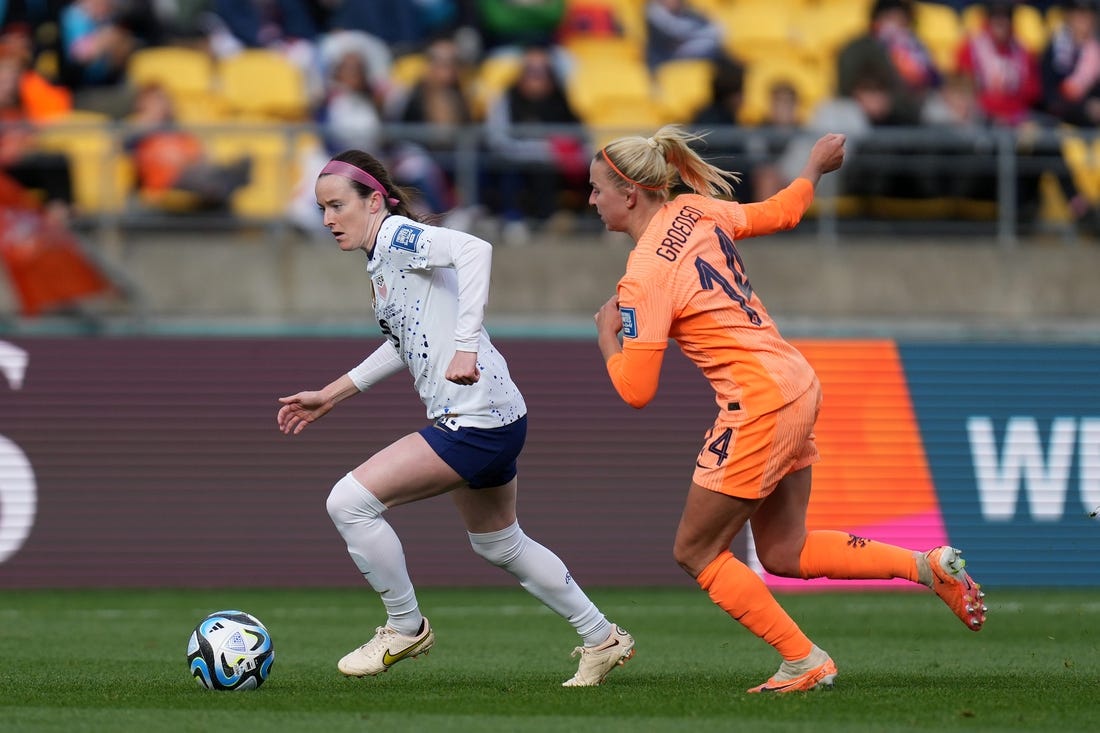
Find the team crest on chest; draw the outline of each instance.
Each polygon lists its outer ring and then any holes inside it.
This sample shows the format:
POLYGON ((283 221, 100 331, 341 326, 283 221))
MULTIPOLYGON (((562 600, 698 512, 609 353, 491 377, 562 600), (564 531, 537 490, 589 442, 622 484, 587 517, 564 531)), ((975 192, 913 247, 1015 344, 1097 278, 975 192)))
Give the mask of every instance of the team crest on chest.
POLYGON ((419 238, 424 231, 420 228, 405 224, 401 224, 397 229, 392 238, 391 243, 392 247, 410 252, 416 252, 419 238))
POLYGON ((380 299, 385 300, 387 296, 387 287, 382 273, 379 273, 374 276, 372 281, 376 295, 380 299))

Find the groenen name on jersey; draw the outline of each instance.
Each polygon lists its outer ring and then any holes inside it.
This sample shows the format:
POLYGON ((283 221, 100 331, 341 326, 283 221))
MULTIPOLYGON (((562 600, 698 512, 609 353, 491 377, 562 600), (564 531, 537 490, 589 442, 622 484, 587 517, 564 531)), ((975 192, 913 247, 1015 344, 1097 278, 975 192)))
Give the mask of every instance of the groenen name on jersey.
POLYGON ((704 212, 691 206, 683 206, 672 222, 655 252, 658 256, 671 262, 675 262, 682 247, 688 240, 697 222, 704 216, 704 212))

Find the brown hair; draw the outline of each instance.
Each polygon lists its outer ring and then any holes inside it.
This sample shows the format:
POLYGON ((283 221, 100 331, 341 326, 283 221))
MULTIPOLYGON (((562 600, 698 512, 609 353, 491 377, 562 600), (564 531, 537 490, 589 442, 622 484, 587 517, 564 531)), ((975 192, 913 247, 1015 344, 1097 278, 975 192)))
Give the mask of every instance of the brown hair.
POLYGON ((740 182, 739 174, 723 170, 707 162, 689 146, 690 142, 702 140, 704 136, 689 133, 676 125, 665 125, 651 137, 631 136, 619 138, 609 143, 597 153, 596 159, 602 158, 621 179, 618 187, 625 188, 633 184, 650 197, 668 198, 671 190, 679 181, 696 193, 714 198, 734 196, 731 181, 740 182))
MULTIPOLYGON (((393 198, 399 202, 395 205, 387 204, 392 213, 420 222, 420 218, 413 212, 410 193, 404 189, 395 185, 389 173, 380 161, 370 154, 361 150, 353 149, 341 152, 331 160, 344 162, 357 167, 374 177, 386 190, 386 198, 393 198)), ((356 191, 360 198, 368 198, 375 190, 358 181, 347 179, 349 183, 356 191)))

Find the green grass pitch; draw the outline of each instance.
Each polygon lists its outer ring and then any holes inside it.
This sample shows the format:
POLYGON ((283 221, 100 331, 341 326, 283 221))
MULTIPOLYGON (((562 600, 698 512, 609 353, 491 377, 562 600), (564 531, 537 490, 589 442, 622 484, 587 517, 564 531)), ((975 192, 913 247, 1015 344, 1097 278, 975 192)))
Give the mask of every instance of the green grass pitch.
POLYGON ((369 637, 383 619, 380 603, 369 589, 240 590, 8 591, 0 592, 0 731, 267 731, 631 731, 885 731, 1100 731, 1100 591, 989 591, 989 619, 983 632, 971 634, 931 593, 812 593, 783 595, 780 600, 816 642, 834 656, 840 672, 835 689, 776 696, 747 695, 745 689, 766 679, 779 663, 773 651, 714 607, 701 590, 683 589, 588 589, 602 609, 636 636, 637 656, 598 688, 564 689, 559 686, 576 668, 569 655, 577 640, 570 627, 519 589, 421 589, 420 600, 438 635, 432 653, 400 664, 377 678, 345 679, 334 668, 337 658, 369 637), (190 631, 206 613, 236 607, 257 615, 272 633, 277 657, 268 681, 256 692, 219 693, 202 690, 188 674, 184 651, 190 631))

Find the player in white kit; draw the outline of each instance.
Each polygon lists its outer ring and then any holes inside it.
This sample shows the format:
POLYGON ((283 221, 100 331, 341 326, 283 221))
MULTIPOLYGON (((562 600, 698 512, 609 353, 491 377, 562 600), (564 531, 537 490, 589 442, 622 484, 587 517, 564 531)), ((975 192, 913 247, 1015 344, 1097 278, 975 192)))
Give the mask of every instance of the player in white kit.
POLYGON ((376 675, 399 661, 427 652, 434 643, 434 631, 420 610, 399 539, 382 514, 391 507, 450 492, 464 522, 474 553, 513 574, 525 589, 572 624, 582 639, 579 669, 563 686, 594 686, 634 654, 634 638, 606 618, 577 585, 557 555, 523 534, 516 516, 516 461, 526 436, 526 407, 502 357, 481 325, 489 288, 492 248, 487 242, 468 234, 419 222, 411 213, 407 193, 396 187, 382 164, 364 151, 350 150, 333 157, 317 178, 316 195, 326 225, 343 251, 361 250, 366 254, 375 314, 386 340, 360 364, 321 389, 280 398, 277 425, 285 434, 298 434, 341 401, 402 370, 409 369, 432 424, 399 439, 338 480, 328 497, 327 509, 364 578, 380 595, 389 617, 370 640, 338 661, 339 670, 349 676, 376 675))

